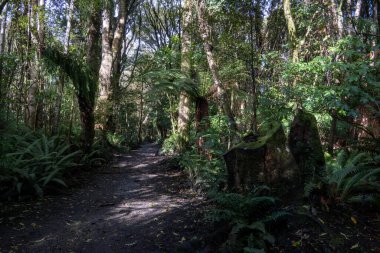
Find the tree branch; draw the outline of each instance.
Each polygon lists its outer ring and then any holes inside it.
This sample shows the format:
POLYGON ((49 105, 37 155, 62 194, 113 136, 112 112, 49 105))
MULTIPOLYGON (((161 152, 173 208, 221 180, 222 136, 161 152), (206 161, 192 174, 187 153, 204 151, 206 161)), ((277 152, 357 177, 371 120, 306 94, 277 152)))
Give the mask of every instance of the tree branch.
POLYGON ((3 0, 0 4, 0 13, 1 15, 5 6, 9 1, 10 0, 3 0))

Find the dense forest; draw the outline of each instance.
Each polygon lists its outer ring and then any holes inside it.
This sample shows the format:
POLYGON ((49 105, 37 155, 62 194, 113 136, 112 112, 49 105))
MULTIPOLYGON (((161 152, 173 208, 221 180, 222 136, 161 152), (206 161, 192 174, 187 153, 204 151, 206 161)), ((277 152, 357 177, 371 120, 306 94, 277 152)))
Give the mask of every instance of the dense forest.
POLYGON ((327 252, 380 252, 380 33, 379 0, 0 0, 0 252, 327 252), (121 215, 108 219, 113 211, 121 215))

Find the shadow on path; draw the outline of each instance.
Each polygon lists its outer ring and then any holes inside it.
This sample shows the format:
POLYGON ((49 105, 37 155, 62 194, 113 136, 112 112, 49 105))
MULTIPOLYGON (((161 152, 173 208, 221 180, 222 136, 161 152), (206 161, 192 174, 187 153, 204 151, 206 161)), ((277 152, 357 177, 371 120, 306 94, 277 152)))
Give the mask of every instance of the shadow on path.
MULTIPOLYGON (((203 248, 203 236, 208 232, 208 225, 202 221, 203 213, 207 205, 202 197, 195 195, 189 188, 185 175, 178 169, 167 167, 165 163, 165 157, 156 155, 158 147, 153 144, 147 144, 129 154, 118 156, 109 168, 100 171, 84 188, 76 190, 71 196, 63 196, 49 197, 38 201, 2 206, 0 222, 0 252, 175 252, 184 252, 187 245, 198 245, 195 247, 203 248)), ((194 248, 186 252, 198 252, 194 248)))

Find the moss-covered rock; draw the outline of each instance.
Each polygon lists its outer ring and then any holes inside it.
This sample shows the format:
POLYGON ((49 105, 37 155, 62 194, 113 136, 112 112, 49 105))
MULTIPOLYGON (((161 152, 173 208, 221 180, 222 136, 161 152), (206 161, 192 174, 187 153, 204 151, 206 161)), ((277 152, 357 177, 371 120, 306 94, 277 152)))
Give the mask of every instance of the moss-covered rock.
POLYGON ((298 182, 297 174, 299 173, 295 162, 287 147, 285 134, 281 124, 274 123, 266 134, 265 136, 259 137, 256 141, 250 142, 243 142, 237 145, 227 152, 224 156, 227 167, 228 177, 228 183, 229 187, 241 190, 248 190, 253 184, 263 183, 278 186, 282 182, 298 182))
POLYGON ((318 181, 322 178, 325 172, 325 162, 324 155, 320 139, 316 120, 313 114, 304 111, 299 109, 292 123, 288 138, 289 140, 289 147, 300 169, 302 181, 305 183, 311 180, 318 181))

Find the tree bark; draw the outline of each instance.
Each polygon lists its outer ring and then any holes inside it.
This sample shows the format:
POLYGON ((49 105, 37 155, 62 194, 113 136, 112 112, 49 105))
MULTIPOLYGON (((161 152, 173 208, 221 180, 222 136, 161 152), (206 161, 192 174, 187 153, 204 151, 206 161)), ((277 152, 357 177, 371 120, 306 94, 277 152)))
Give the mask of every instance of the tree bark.
POLYGON ((2 14, 3 10, 4 10, 6 5, 9 1, 10 0, 3 0, 0 4, 0 14, 2 14))
POLYGON ((355 12, 354 16, 356 20, 359 19, 361 13, 362 5, 362 0, 357 0, 355 8, 355 12))
POLYGON ((297 39, 296 29, 292 14, 291 13, 291 9, 290 0, 284 0, 283 2, 283 6, 284 14, 287 26, 288 33, 290 45, 292 52, 292 62, 298 62, 299 60, 298 44, 297 39))
POLYGON ((102 55, 99 73, 99 86, 100 94, 98 102, 99 102, 99 109, 103 110, 101 123, 105 131, 110 130, 109 126, 113 125, 112 121, 113 107, 114 101, 117 96, 116 91, 118 88, 118 84, 121 70, 120 66, 122 41, 125 31, 125 26, 127 14, 127 5, 126 0, 120 0, 118 8, 118 16, 116 25, 114 29, 112 29, 112 17, 113 8, 108 6, 103 10, 102 17, 102 55))
POLYGON ((216 63, 214 55, 212 51, 212 47, 211 38, 209 34, 210 32, 210 28, 207 20, 206 13, 206 7, 205 0, 198 0, 198 4, 197 9, 198 15, 199 29, 203 43, 204 48, 207 58, 208 65, 211 73, 214 84, 217 90, 217 94, 218 102, 220 107, 224 112, 228 120, 229 128, 233 131, 237 131, 237 127, 234 116, 232 112, 229 99, 226 91, 221 82, 218 71, 218 67, 216 63))
MULTIPOLYGON (((0 15, 0 55, 3 55, 5 49, 6 37, 7 14, 7 6, 2 7, 6 9, 6 11, 0 15)), ((0 117, 4 116, 3 115, 3 109, 5 109, 5 105, 3 101, 4 101, 6 93, 5 88, 5 83, 3 80, 3 65, 4 63, 1 59, 0 64, 0 117)))
POLYGON ((334 21, 335 25, 337 26, 338 34, 338 39, 342 38, 344 34, 344 30, 343 29, 344 25, 343 14, 343 9, 342 11, 343 5, 344 0, 340 0, 340 2, 338 2, 338 6, 335 1, 336 0, 331 0, 331 11, 334 21))
POLYGON ((45 119, 44 104, 44 100, 45 80, 42 71, 42 64, 41 60, 43 47, 45 42, 45 0, 38 0, 37 24, 37 34, 38 44, 36 49, 37 53, 37 69, 38 87, 38 91, 39 99, 37 99, 37 103, 36 128, 41 129, 44 127, 45 119))
POLYGON ((85 152, 90 152, 94 140, 95 134, 95 129, 94 131, 95 124, 94 109, 95 103, 96 89, 98 77, 99 60, 98 53, 98 44, 100 37, 100 11, 94 10, 90 18, 87 40, 87 47, 86 60, 87 64, 90 68, 91 75, 91 79, 94 83, 88 84, 92 87, 88 87, 87 94, 82 94, 78 91, 77 96, 79 105, 81 122, 82 126, 82 136, 81 134, 82 147, 85 152))
MULTIPOLYGON (((182 15, 182 26, 181 49, 181 69, 182 73, 191 76, 191 37, 190 32, 191 16, 192 0, 185 0, 182 15)), ((185 92, 181 92, 179 101, 178 120, 178 132, 180 137, 180 141, 179 146, 182 147, 186 145, 189 139, 189 131, 190 109, 190 97, 185 92)))
POLYGON ((30 128, 34 130, 37 124, 37 105, 38 83, 38 66, 39 58, 37 53, 35 49, 38 45, 37 32, 37 26, 36 7, 38 6, 38 2, 35 0, 29 0, 28 11, 28 35, 29 39, 28 48, 28 54, 32 54, 33 58, 32 60, 29 60, 28 67, 28 77, 29 81, 28 85, 27 106, 27 124, 30 128))
MULTIPOLYGON (((63 92, 65 81, 65 77, 64 73, 61 73, 60 76, 58 85, 57 90, 57 97, 55 102, 53 119, 52 130, 51 131, 53 135, 58 133, 61 117, 61 106, 62 102, 63 92)), ((69 50, 70 37, 72 20, 73 16, 74 8, 74 1, 76 0, 69 0, 69 4, 66 16, 67 23, 66 24, 66 28, 64 40, 64 54, 67 54, 69 50)))

